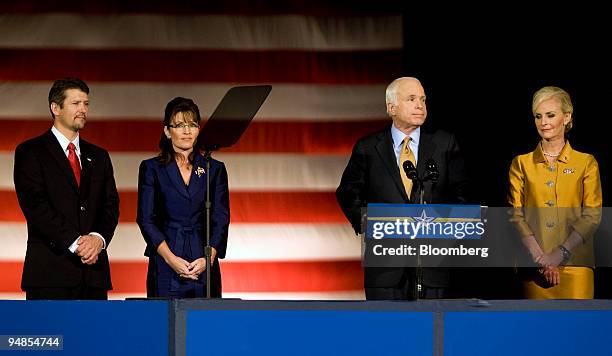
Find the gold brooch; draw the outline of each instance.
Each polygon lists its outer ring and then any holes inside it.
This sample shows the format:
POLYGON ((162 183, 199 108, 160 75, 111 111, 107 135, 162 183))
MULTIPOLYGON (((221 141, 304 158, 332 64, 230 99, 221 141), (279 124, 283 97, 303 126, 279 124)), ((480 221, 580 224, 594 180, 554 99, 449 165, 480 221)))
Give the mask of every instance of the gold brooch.
POLYGON ((576 171, 572 168, 567 168, 563 170, 563 173, 566 174, 572 174, 576 171))
POLYGON ((205 173, 205 170, 201 167, 198 166, 195 172, 199 178, 200 176, 201 178, 201 175, 205 173))

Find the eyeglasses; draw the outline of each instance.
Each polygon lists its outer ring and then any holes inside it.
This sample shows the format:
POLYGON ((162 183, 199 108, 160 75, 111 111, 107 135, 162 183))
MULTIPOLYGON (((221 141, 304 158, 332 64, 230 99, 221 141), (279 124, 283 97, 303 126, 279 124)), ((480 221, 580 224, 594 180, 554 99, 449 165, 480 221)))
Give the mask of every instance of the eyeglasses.
POLYGON ((193 122, 187 123, 182 122, 174 125, 170 124, 167 126, 171 128, 182 129, 186 129, 192 130, 199 129, 199 125, 197 123, 193 122))

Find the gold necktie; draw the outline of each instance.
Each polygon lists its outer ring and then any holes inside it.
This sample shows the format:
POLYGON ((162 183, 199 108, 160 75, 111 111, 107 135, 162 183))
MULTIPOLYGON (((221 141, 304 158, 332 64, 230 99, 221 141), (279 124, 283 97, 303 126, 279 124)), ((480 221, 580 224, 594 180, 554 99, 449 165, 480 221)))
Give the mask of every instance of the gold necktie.
POLYGON ((416 160, 414 155, 412 151, 409 146, 409 142, 412 140, 410 137, 406 137, 403 142, 399 157, 400 163, 400 175, 408 198, 410 198, 413 185, 412 180, 408 178, 403 167, 404 162, 410 160, 416 168, 416 160))

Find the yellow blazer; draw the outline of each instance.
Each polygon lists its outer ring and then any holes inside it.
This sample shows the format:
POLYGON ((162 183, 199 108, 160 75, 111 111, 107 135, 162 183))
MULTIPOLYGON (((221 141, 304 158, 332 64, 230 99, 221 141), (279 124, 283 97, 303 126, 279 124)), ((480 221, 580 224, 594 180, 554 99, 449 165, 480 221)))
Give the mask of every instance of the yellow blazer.
POLYGON ((584 245, 575 249, 568 264, 581 265, 593 265, 592 237, 601 220, 602 194, 598 163, 592 155, 573 150, 567 141, 557 159, 552 166, 547 162, 539 143, 533 152, 517 156, 513 159, 509 172, 509 188, 508 203, 515 207, 513 217, 522 236, 534 235, 545 253, 549 252, 563 242, 574 229, 579 233, 585 241, 584 245))

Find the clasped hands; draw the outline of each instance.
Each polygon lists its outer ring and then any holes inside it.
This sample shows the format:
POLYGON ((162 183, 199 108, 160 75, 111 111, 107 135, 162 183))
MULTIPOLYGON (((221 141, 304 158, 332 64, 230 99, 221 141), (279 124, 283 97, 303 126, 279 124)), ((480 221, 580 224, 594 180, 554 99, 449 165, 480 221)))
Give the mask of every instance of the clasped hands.
POLYGON ((544 267, 558 267, 562 263, 563 259, 563 254, 559 248, 554 248, 550 253, 542 254, 535 258, 535 262, 544 267))
MULTIPOLYGON (((170 266, 180 277, 193 280, 198 280, 200 274, 204 272, 206 268, 206 261, 205 257, 199 258, 191 262, 189 262, 178 256, 174 255, 168 262, 170 266)), ((211 250, 211 267, 213 263, 214 263, 217 251, 214 247, 211 250)))
POLYGON ((523 238, 523 242, 529 251, 532 257, 534 262, 541 266, 539 272, 545 277, 546 281, 552 285, 557 285, 560 281, 560 274, 558 266, 563 262, 563 255, 557 247, 548 253, 544 253, 536 240, 534 235, 530 235, 523 238))
POLYGON ((78 247, 75 252, 81 259, 81 263, 88 265, 92 265, 96 263, 99 255, 102 250, 103 246, 103 242, 98 236, 92 235, 83 235, 77 242, 78 247))
POLYGON ((559 284, 560 280, 560 274, 558 266, 562 263, 563 259, 563 255, 559 248, 554 248, 551 252, 537 256, 534 260, 537 263, 542 266, 539 271, 552 286, 559 284))

